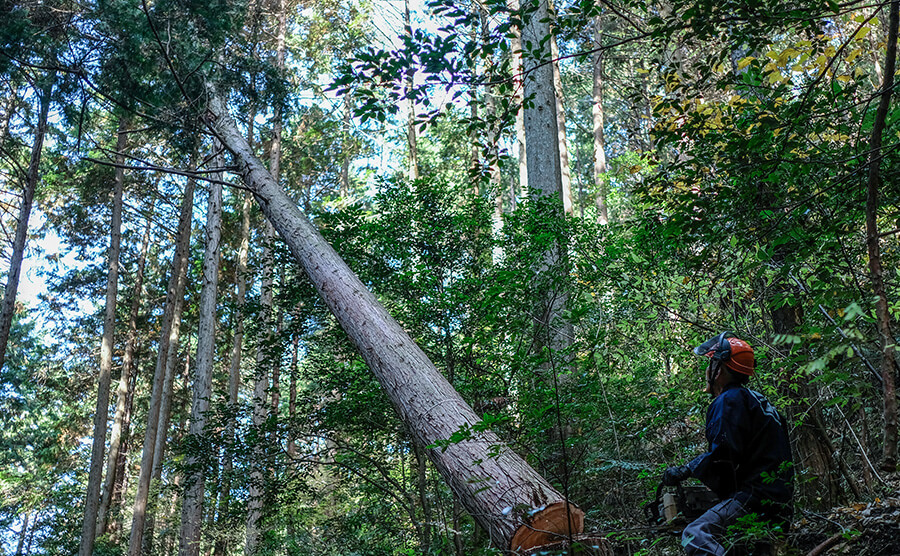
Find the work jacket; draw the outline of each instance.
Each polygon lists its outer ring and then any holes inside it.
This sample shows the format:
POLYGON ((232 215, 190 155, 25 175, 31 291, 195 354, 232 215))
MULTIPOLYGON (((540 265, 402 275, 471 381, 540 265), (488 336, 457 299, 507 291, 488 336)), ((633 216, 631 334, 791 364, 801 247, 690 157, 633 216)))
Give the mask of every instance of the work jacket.
POLYGON ((749 500, 761 511, 781 513, 793 495, 793 475, 791 451, 786 423, 764 396, 743 386, 731 384, 710 403, 706 417, 706 436, 710 449, 687 464, 692 476, 698 479, 723 499, 742 493, 741 497, 749 500), (774 507, 765 508, 773 503, 774 507))

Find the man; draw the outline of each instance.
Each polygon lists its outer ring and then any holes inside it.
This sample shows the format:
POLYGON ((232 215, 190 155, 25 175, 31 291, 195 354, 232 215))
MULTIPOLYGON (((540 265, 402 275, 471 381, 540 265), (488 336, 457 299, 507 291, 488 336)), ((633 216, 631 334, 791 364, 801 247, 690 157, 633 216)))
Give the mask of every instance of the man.
POLYGON ((706 390, 713 398, 706 415, 706 435, 710 450, 682 466, 668 468, 663 477, 663 484, 673 486, 690 477, 697 478, 718 495, 721 501, 686 527, 681 537, 687 555, 723 555, 727 553, 725 537, 728 527, 747 514, 756 514, 762 520, 785 527, 790 520, 793 476, 790 447, 786 424, 766 398, 745 386, 756 368, 752 346, 724 331, 693 350, 695 354, 710 357, 706 374, 706 390))

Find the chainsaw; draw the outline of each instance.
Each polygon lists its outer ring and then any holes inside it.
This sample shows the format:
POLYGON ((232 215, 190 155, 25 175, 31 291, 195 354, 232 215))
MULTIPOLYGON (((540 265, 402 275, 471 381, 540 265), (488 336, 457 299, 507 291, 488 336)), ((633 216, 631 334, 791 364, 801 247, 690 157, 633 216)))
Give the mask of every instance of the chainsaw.
POLYGON ((661 483, 657 489, 655 499, 644 506, 644 511, 648 522, 651 526, 667 530, 673 533, 679 532, 689 523, 704 513, 719 501, 718 497, 704 485, 683 485, 679 484, 671 489, 665 489, 661 483))

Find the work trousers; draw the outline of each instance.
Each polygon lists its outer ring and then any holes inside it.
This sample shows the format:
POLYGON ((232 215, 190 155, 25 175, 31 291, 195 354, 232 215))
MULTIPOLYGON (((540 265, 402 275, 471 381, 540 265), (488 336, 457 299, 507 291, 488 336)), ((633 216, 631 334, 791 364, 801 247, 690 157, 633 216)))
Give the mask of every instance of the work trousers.
POLYGON ((721 501, 703 514, 684 529, 682 535, 682 543, 688 556, 703 555, 724 556, 727 550, 725 537, 728 527, 733 524, 741 517, 749 513, 748 504, 750 496, 746 493, 737 493, 734 497, 721 501))

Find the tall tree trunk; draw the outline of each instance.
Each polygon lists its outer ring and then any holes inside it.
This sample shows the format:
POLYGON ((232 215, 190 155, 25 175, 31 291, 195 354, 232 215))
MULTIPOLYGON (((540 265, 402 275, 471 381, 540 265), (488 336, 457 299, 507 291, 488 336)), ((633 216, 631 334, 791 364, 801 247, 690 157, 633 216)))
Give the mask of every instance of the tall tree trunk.
POLYGON ((564 93, 559 62, 559 55, 558 44, 555 33, 551 33, 550 41, 552 62, 553 80, 555 95, 557 125, 558 147, 560 155, 560 183, 564 214, 570 216, 574 214, 574 207, 571 188, 571 177, 566 129, 566 122, 564 104, 564 93))
POLYGON ((5 362, 7 345, 15 311, 15 304, 27 237, 28 225, 34 197, 40 175, 39 171, 43 144, 47 129, 49 109, 55 74, 51 72, 45 77, 46 81, 41 90, 36 92, 39 98, 40 108, 29 165, 25 178, 22 200, 19 209, 9 268, 7 274, 7 281, 0 310, 0 369, 5 362))
MULTIPOLYGON (((497 102, 493 86, 488 82, 485 91, 485 100, 486 122, 488 126, 486 145, 487 162, 489 174, 490 193, 493 197, 492 226, 492 233, 495 238, 499 238, 503 224, 503 193, 502 175, 500 165, 500 123, 498 119, 497 102)), ((490 34, 489 15, 483 6, 478 10, 481 23, 481 43, 487 45, 491 39, 490 34)), ((503 255, 498 245, 492 252, 492 259, 495 263, 503 255)))
MULTIPOLYGON (((178 355, 181 335, 181 326, 184 309, 185 292, 187 280, 187 271, 188 261, 186 256, 179 270, 174 299, 175 303, 167 348, 168 352, 165 358, 165 369, 162 393, 160 399, 156 439, 154 444, 152 468, 150 481, 151 485, 161 485, 163 465, 166 448, 169 442, 169 433, 174 395, 174 388, 176 377, 176 367, 179 361, 178 355)), ((153 548, 156 510, 158 499, 149 500, 147 519, 145 529, 143 552, 150 555, 155 552, 153 548)))
POLYGON ((444 442, 460 430, 472 431, 469 438, 427 451, 438 471, 478 523, 487 530, 496 544, 504 549, 510 548, 517 533, 516 545, 528 548, 557 535, 566 535, 570 529, 565 515, 570 507, 573 520, 572 530, 581 531, 583 513, 565 503, 562 496, 520 457, 502 443, 492 431, 473 431, 480 419, 406 333, 322 237, 253 154, 237 129, 221 97, 212 90, 208 114, 208 124, 239 162, 242 178, 321 296, 386 391, 402 421, 408 424, 414 439, 420 446, 430 446, 440 441, 444 442), (546 516, 561 518, 543 523, 546 516), (539 519, 539 527, 528 528, 539 519))
MULTIPOLYGON (((408 176, 411 182, 418 179, 420 170, 418 160, 417 139, 416 116, 416 102, 413 96, 415 70, 410 66, 406 72, 405 80, 404 84, 408 107, 407 121, 408 159, 409 168, 408 171, 408 176)), ((413 35, 412 31, 411 20, 409 5, 409 0, 404 0, 404 33, 411 40, 413 35)))
MULTIPOLYGON (((236 274, 237 291, 235 300, 236 310, 236 319, 229 370, 228 403, 232 411, 236 410, 241 380, 241 360, 244 332, 244 317, 243 313, 246 301, 247 279, 249 248, 251 196, 245 193, 243 197, 242 210, 242 222, 236 274)), ((230 449, 226 449, 222 469, 221 489, 218 512, 220 524, 230 511, 231 490, 231 474, 233 470, 233 459, 230 449)), ((227 539, 221 535, 216 541, 214 549, 214 556, 224 556, 227 550, 227 539)), ((236 423, 232 415, 226 426, 226 437, 229 444, 234 444, 236 423)))
MULTIPOLYGON (((595 201, 597 212, 597 222, 602 225, 608 224, 609 220, 607 200, 607 186, 608 182, 607 171, 607 162, 605 149, 603 94, 603 64, 602 51, 596 50, 593 55, 592 119, 593 127, 593 174, 595 186, 597 190, 595 201)), ((599 48, 602 44, 602 18, 598 16, 593 19, 594 48, 599 48)))
POLYGON ((110 503, 110 511, 114 512, 115 519, 110 518, 107 528, 111 542, 118 543, 123 527, 121 512, 121 508, 125 493, 128 486, 126 470, 127 470, 127 458, 133 441, 130 437, 130 431, 131 417, 133 413, 133 402, 137 380, 136 373, 132 371, 125 404, 125 413, 122 420, 121 445, 116 463, 115 480, 112 490, 112 497, 110 503))
MULTIPOLYGON (((514 103, 516 107, 516 120, 515 124, 517 153, 519 175, 518 188, 514 184, 511 190, 511 210, 515 210, 518 196, 522 191, 527 192, 529 187, 528 179, 525 126, 524 115, 524 73, 521 29, 515 25, 511 30, 512 36, 510 40, 510 46, 511 66, 514 96, 514 103)), ((520 0, 508 0, 508 6, 511 12, 516 13, 521 9, 520 0)))
MULTIPOLYGON (((551 34, 549 0, 536 0, 527 7, 522 32, 522 43, 533 47, 524 55, 525 83, 525 97, 531 101, 525 112, 525 123, 529 187, 535 201, 549 200, 553 212, 551 218, 564 218, 565 208, 558 129, 557 100, 552 59, 549 52, 540 50, 539 45, 551 34)), ((542 359, 542 379, 550 391, 557 392, 568 376, 573 327, 563 316, 569 293, 564 282, 556 278, 569 275, 565 246, 558 242, 549 247, 544 254, 542 263, 534 271, 539 290, 532 314, 534 325, 532 351, 542 359)), ((550 429, 550 452, 547 468, 560 482, 567 492, 568 476, 568 460, 565 450, 566 427, 560 421, 550 429)), ((552 233, 553 224, 547 223, 546 233, 552 233)))
MULTIPOLYGON (((267 352, 272 344, 272 315, 274 276, 274 264, 271 246, 274 239, 274 231, 268 221, 265 226, 261 286, 262 336, 258 338, 254 387, 252 423, 260 431, 268 413, 267 403, 269 380, 268 372, 269 366, 273 364, 271 355, 267 352)), ((265 493, 266 453, 264 435, 258 434, 259 444, 255 447, 256 455, 251 472, 244 553, 250 556, 256 553, 261 535, 260 523, 265 493)), ((283 127, 281 105, 274 110, 269 167, 271 174, 277 182, 280 178, 281 150, 282 131, 283 127)), ((281 0, 279 6, 275 65, 280 69, 284 69, 287 13, 286 0, 281 0)))
MULTIPOLYGON (((130 414, 131 388, 135 349, 137 341, 137 320, 142 298, 144 274, 152 223, 152 216, 147 219, 138 260, 128 324, 128 329, 119 381, 117 389, 117 400, 113 426, 111 432, 109 453, 107 459, 107 471, 98 514, 97 537, 106 533, 116 485, 120 483, 119 473, 119 458, 123 448, 123 431, 125 430, 126 416, 130 414)), ((120 150, 125 145, 120 145, 120 150)))
MULTIPOLYGON (((267 220, 265 227, 263 258, 263 268, 261 282, 262 337, 258 339, 256 359, 256 375, 254 384, 252 424, 260 431, 267 414, 268 369, 271 364, 277 364, 267 352, 272 344, 272 317, 274 274, 274 264, 271 246, 274 240, 274 230, 267 220)), ((245 544, 245 555, 250 556, 256 553, 261 533, 260 524, 265 493, 266 451, 264 447, 264 436, 260 434, 258 438, 261 444, 256 447, 257 455, 251 470, 245 544)), ((282 151, 283 112, 280 104, 274 111, 269 166, 270 175, 278 182, 280 178, 280 170, 282 151)), ((286 0, 280 0, 277 16, 276 58, 275 62, 276 68, 283 69, 285 64, 285 54, 287 18, 287 7, 286 0)))
MULTIPOLYGON (((191 230, 191 220, 195 184, 193 179, 188 179, 185 188, 175 240, 175 247, 168 286, 164 312, 160 326, 159 348, 148 411, 140 470, 133 511, 132 525, 127 556, 140 556, 142 547, 156 443, 159 424, 160 411, 166 375, 166 365, 172 340, 173 324, 178 298, 177 292, 182 268, 186 266, 191 230)), ((174 343, 178 344, 176 336, 174 343)))
POLYGON ((23 519, 22 527, 18 535, 17 544, 15 554, 17 556, 24 556, 25 543, 28 535, 30 518, 31 516, 31 511, 27 511, 23 519))
POLYGON ((341 202, 345 203, 349 201, 350 191, 350 167, 351 157, 350 155, 352 115, 352 99, 349 91, 343 95, 343 124, 342 131, 340 188, 339 193, 341 202))
POLYGON ((109 408, 110 390, 113 353, 115 337, 115 325, 121 233, 124 173, 124 153, 126 146, 127 122, 122 118, 119 123, 116 160, 118 165, 115 170, 111 217, 110 245, 108 252, 108 272, 103 330, 101 342, 97 403, 93 425, 93 440, 81 540, 79 551, 80 556, 91 556, 96 538, 109 408))
MULTIPOLYGON (((300 338, 299 334, 294 333, 292 340, 292 345, 290 369, 288 414, 289 422, 293 423, 296 417, 297 387, 299 351, 299 342, 300 338)), ((291 434, 287 441, 287 453, 290 458, 296 457, 296 443, 294 439, 294 435, 291 434)))
POLYGON ((895 377, 895 340, 891 331, 887 296, 884 283, 877 221, 882 139, 886 118, 890 107, 897 56, 898 22, 900 18, 900 0, 893 0, 890 5, 887 46, 884 68, 884 80, 869 146, 866 215, 867 249, 869 258, 869 269, 875 301, 876 318, 882 353, 881 373, 883 384, 883 410, 884 426, 883 449, 881 466, 884 471, 892 472, 897 470, 898 422, 895 377))
MULTIPOLYGON (((211 388, 215 354, 216 306, 220 249, 222 212, 222 174, 212 174, 216 181, 210 182, 206 230, 206 246, 202 269, 202 286, 199 309, 199 326, 189 435, 196 441, 191 444, 197 449, 203 444, 201 439, 205 431, 211 388)), ((192 451, 187 458, 185 484, 186 488, 182 508, 179 556, 199 556, 200 538, 205 488, 204 457, 192 451)), ((225 167, 222 155, 217 155, 214 165, 218 168, 225 167)), ((214 149, 219 152, 222 148, 216 142, 214 149)))
POLYGON ((258 444, 253 448, 256 453, 250 472, 250 477, 245 554, 251 556, 256 553, 261 533, 259 523, 262 517, 262 511, 265 494, 265 475, 267 468, 265 443, 267 436, 261 433, 268 414, 268 398, 269 378, 268 371, 270 366, 278 364, 272 357, 271 349, 275 336, 272 332, 272 314, 274 277, 274 265, 271 245, 275 240, 272 225, 267 221, 265 225, 265 244, 262 255, 263 265, 260 289, 261 293, 260 305, 261 307, 262 335, 258 338, 253 399, 252 423, 257 432, 256 436, 258 444))

